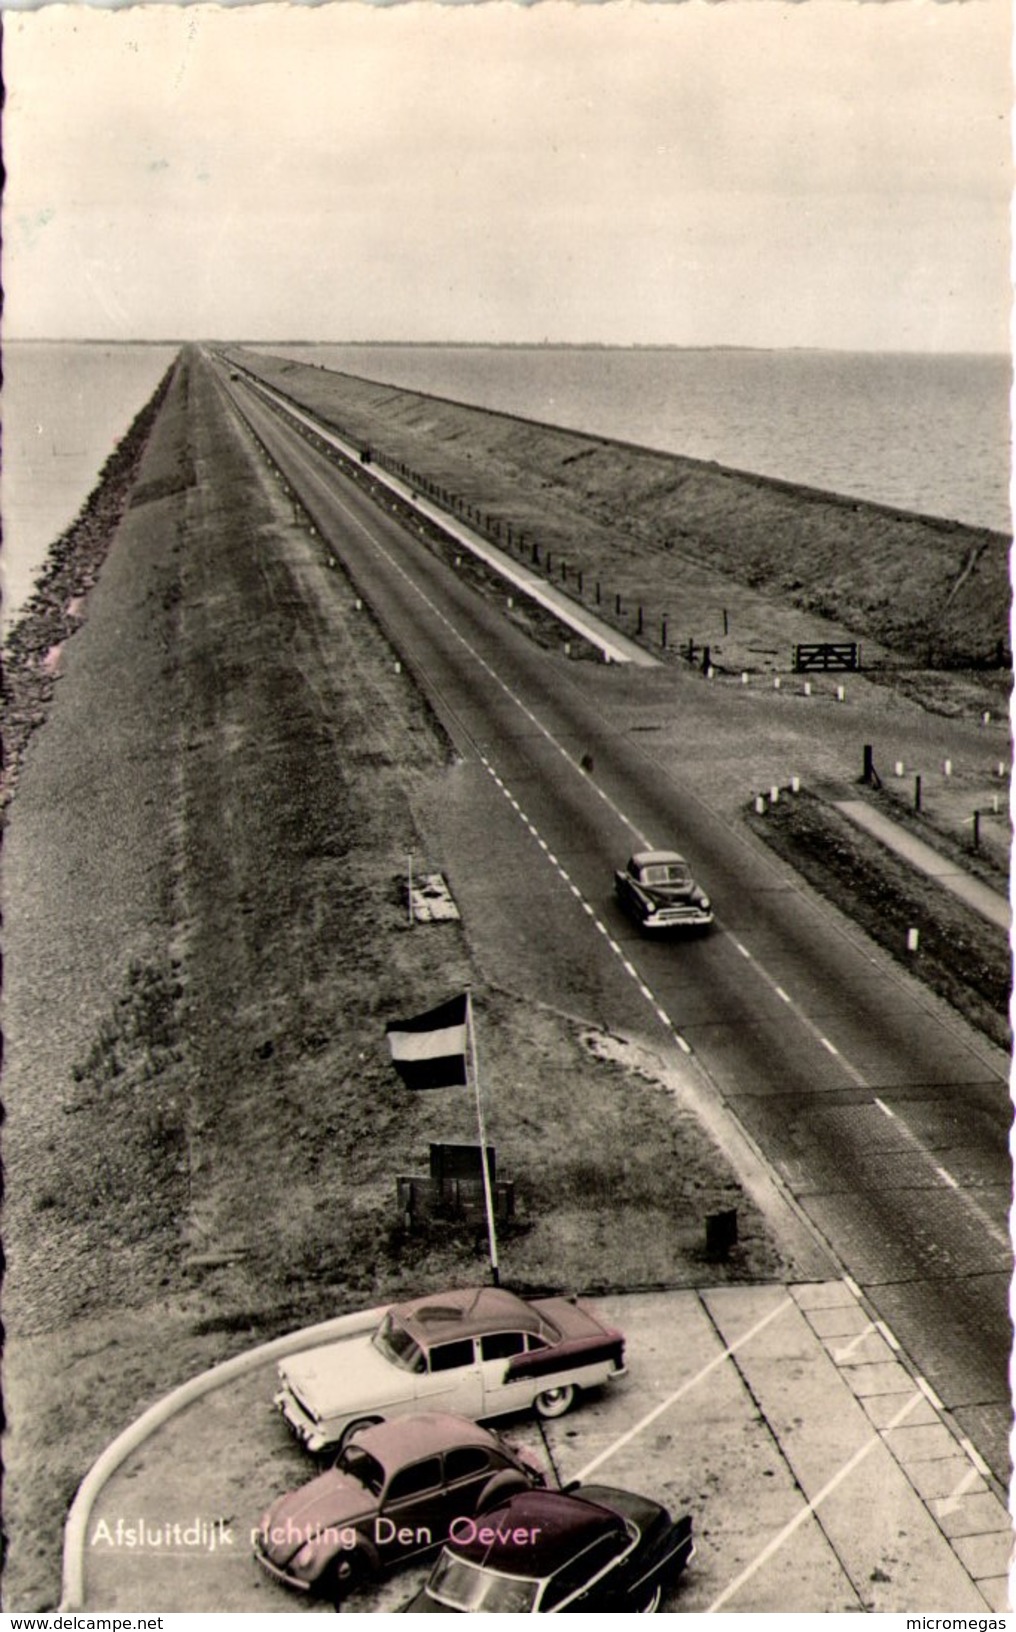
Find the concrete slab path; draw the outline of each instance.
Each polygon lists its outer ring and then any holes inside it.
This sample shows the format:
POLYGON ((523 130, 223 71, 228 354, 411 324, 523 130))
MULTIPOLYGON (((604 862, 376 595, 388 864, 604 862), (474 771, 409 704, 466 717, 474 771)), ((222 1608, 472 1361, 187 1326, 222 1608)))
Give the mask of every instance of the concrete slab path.
POLYGON ((964 871, 927 844, 862 801, 837 801, 837 808, 850 820, 867 831, 913 866, 934 879, 984 917, 1005 931, 1011 926, 1011 908, 1009 902, 996 891, 964 871))

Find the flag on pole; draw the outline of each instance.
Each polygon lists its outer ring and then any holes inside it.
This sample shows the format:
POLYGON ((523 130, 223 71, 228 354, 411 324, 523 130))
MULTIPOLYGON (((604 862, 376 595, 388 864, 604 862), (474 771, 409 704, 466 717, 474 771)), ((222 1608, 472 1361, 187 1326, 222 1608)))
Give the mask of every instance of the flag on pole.
POLYGON ((393 1064, 407 1087, 416 1090, 466 1085, 467 995, 463 994, 415 1018, 390 1022, 386 1028, 393 1064))

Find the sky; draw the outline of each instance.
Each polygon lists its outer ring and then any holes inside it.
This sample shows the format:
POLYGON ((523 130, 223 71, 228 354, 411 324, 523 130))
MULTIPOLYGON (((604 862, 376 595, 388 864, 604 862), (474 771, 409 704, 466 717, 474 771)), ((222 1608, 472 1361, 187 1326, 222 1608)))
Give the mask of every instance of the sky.
POLYGON ((143 5, 123 9, 7 2, 4 18, 4 148, 3 265, 5 338, 364 340, 828 347, 884 350, 1009 351, 1012 51, 1009 0, 722 0, 441 4, 143 5))

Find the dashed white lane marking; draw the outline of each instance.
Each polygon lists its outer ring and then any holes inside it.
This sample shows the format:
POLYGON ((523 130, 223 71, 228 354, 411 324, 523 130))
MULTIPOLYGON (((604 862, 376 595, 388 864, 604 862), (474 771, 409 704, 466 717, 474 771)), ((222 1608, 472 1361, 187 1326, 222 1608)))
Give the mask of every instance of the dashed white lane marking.
MULTIPOLYGON (((820 1490, 768 1544, 748 1566, 732 1581, 709 1607, 706 1613, 717 1613, 739 1591, 816 1511, 823 1501, 846 1480, 859 1464, 874 1450, 883 1444, 882 1434, 873 1434, 820 1490)), ((923 1397, 920 1391, 915 1392, 893 1417, 883 1432, 887 1433, 901 1424, 920 1402, 923 1397)))
POLYGON ((718 1354, 693 1376, 682 1384, 590 1462, 583 1467, 575 1477, 577 1482, 583 1482, 606 1461, 637 1437, 653 1422, 681 1398, 688 1393, 785 1311, 794 1306, 794 1299, 786 1297, 737 1340, 718 1354))
MULTIPOLYGON (((937 1394, 923 1376, 917 1374, 914 1380, 924 1396, 936 1411, 944 1411, 944 1405, 937 1394)), ((974 1447, 970 1447, 971 1452, 974 1447)))
POLYGON ((890 1119, 896 1119, 896 1113, 878 1097, 875 1097, 874 1104, 890 1119))
POLYGON ((788 1004, 790 1004, 791 1000, 785 990, 780 986, 776 986, 775 989, 776 995, 783 1001, 788 1004))
POLYGON ((940 1166, 936 1166, 935 1171, 950 1188, 959 1189, 958 1181, 945 1169, 940 1166))
POLYGON ((990 1477, 990 1471, 986 1463, 969 1439, 965 1437, 960 1440, 961 1446, 980 1475, 986 1479, 990 1477))
MULTIPOLYGON (((393 554, 379 543, 366 526, 341 499, 332 494, 332 499, 348 520, 386 560, 450 634, 574 772, 588 782, 586 772, 563 745, 460 632, 445 613, 424 592, 393 554)), ((804 1011, 783 993, 775 980, 740 941, 731 937, 738 952, 753 965, 760 978, 786 1002, 800 1025, 838 1059, 841 1067, 858 1087, 868 1090, 867 1079, 824 1035, 804 1011)), ((593 783, 597 794, 618 819, 645 848, 652 848, 648 837, 609 796, 601 785, 593 783)), ((995 1243, 1009 1247, 1009 1233, 1000 1230, 968 1193, 960 1191, 995 1243)), ((536 826, 528 820, 481 750, 479 758, 495 778, 513 807, 534 836, 540 838, 536 826)), ((894 1118, 921 1155, 930 1162, 930 1154, 904 1122, 894 1118)), ((687 1041, 675 1030, 676 1041, 686 1054, 693 1053, 687 1041)), ((875 1103, 889 1116, 895 1116, 879 1099, 875 1103)), ((605 928, 595 914, 591 913, 601 932, 606 934, 605 928)), ((669 1015, 666 1024, 674 1029, 669 1015)), ((655 1012, 660 1013, 660 1006, 654 1003, 655 1012)))
POLYGON ((617 940, 575 883, 541 834, 536 824, 530 819, 486 757, 481 753, 480 761, 521 822, 536 841, 550 863, 601 934, 644 1000, 649 1004, 657 1018, 663 1023, 682 1052, 691 1056, 692 1048, 677 1029, 672 1019, 617 940))

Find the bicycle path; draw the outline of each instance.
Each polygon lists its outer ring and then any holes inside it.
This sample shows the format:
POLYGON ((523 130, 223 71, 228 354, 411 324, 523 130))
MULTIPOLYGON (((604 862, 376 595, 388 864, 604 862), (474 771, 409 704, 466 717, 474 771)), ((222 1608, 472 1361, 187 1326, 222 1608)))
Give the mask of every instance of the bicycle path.
POLYGON ((836 807, 850 820, 867 831, 913 866, 935 880, 995 925, 1009 931, 1012 916, 1010 904, 1003 896, 944 857, 932 847, 864 802, 857 800, 837 801, 836 807))

